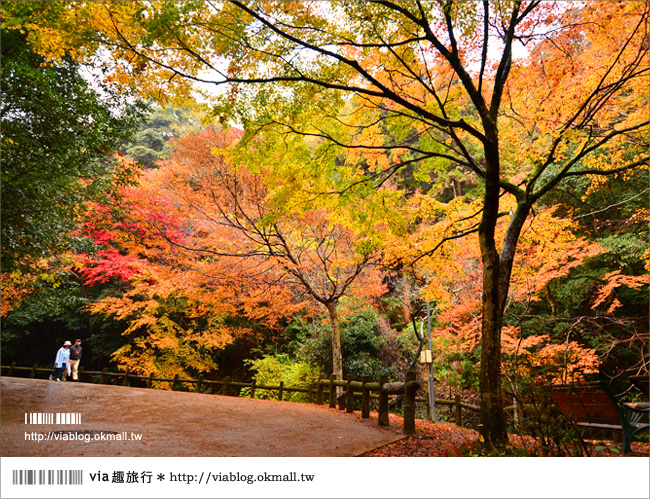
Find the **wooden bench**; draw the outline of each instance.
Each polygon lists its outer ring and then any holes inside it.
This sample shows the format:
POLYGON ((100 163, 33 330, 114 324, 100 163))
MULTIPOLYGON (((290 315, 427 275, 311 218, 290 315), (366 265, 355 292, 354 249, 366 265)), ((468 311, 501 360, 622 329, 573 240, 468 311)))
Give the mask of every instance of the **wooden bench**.
POLYGON ((649 429, 650 424, 640 422, 649 412, 649 408, 637 408, 629 406, 619 401, 602 381, 580 385, 555 385, 552 392, 555 401, 561 413, 573 424, 582 429, 618 431, 622 432, 622 453, 629 454, 632 437, 641 431, 649 429))

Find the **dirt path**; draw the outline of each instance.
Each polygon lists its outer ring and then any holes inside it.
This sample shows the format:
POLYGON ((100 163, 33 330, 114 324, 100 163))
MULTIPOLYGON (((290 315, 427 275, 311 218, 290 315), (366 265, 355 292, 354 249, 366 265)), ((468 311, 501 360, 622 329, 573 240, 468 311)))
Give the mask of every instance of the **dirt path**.
POLYGON ((255 400, 202 394, 32 379, 3 377, 1 381, 1 430, 2 456, 269 456, 350 456, 393 441, 400 436, 397 428, 377 428, 376 419, 361 420, 356 416, 313 404, 255 400), (25 424, 25 413, 62 413, 66 412, 80 413, 82 424, 25 424), (57 434, 60 440, 46 439, 49 431, 57 434), (139 440, 131 438, 132 434, 141 436, 139 440))

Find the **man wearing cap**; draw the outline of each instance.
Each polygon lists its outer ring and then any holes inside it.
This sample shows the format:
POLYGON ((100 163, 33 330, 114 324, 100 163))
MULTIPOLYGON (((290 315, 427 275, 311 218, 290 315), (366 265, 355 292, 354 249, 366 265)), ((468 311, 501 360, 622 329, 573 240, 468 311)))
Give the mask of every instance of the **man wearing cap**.
POLYGON ((81 345, 82 341, 81 339, 76 339, 74 344, 70 348, 70 366, 72 378, 73 381, 78 381, 78 370, 81 357, 82 353, 82 349, 81 345))
POLYGON ((66 340, 61 348, 58 350, 55 361, 55 368, 53 373, 49 376, 49 380, 56 379, 56 381, 61 381, 61 376, 63 372, 66 368, 70 357, 70 350, 71 342, 66 340))

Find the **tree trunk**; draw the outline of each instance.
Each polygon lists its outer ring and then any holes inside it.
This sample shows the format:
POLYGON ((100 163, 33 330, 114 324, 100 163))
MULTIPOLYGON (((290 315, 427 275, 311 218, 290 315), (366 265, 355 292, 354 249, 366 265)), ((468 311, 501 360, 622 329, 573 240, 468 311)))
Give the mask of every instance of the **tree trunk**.
POLYGON ((483 274, 482 331, 482 343, 480 372, 481 414, 480 430, 483 445, 487 448, 500 447, 507 443, 507 435, 501 390, 501 333, 503 313, 500 306, 499 287, 499 256, 495 248, 486 248, 483 257, 484 270, 483 274))
MULTIPOLYGON (((483 274, 482 333, 482 343, 480 377, 481 405, 481 424, 480 428, 483 446, 488 449, 501 447, 507 443, 508 439, 501 389, 501 333, 517 243, 524 224, 530 210, 529 204, 521 201, 516 212, 511 217, 511 221, 504 239, 501 254, 497 252, 494 231, 487 227, 479 229, 479 237, 484 268, 483 274)), ((493 227, 497 226, 495 217, 493 227)))
POLYGON ((501 335, 503 312, 500 290, 501 274, 500 256, 496 247, 495 230, 499 215, 499 169, 498 142, 496 130, 492 130, 492 147, 485 147, 486 163, 486 180, 483 213, 479 229, 479 238, 483 267, 482 312, 482 345, 479 381, 481 396, 481 412, 480 431, 482 444, 487 449, 504 446, 508 440, 501 390, 501 335))
MULTIPOLYGON (((325 304, 329 314, 331 328, 332 360, 333 372, 341 381, 343 378, 342 355, 340 332, 337 308, 337 303, 335 302, 329 302, 325 304)), ((342 395, 342 387, 336 387, 337 396, 342 395)))

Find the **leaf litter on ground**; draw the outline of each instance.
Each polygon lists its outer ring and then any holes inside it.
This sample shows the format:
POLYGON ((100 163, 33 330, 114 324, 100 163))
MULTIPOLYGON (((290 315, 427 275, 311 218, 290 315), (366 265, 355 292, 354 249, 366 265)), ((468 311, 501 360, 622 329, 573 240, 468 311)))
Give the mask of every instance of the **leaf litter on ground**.
MULTIPOLYGON (((479 450, 479 433, 472 429, 461 427, 449 422, 433 422, 426 420, 416 419, 416 434, 396 442, 365 452, 362 457, 445 457, 477 455, 479 450)), ((536 452, 538 445, 535 439, 529 436, 509 434, 510 444, 514 449, 520 450, 515 455, 541 455, 536 452)), ((620 456, 620 443, 608 441, 592 441, 592 456, 604 457, 610 457, 620 456)), ((648 456, 650 452, 650 444, 642 442, 631 442, 632 455, 643 455, 648 456)), ((390 414, 389 419, 391 425, 403 426, 403 417, 395 414, 390 414)), ((370 416, 377 418, 377 412, 370 416)))

